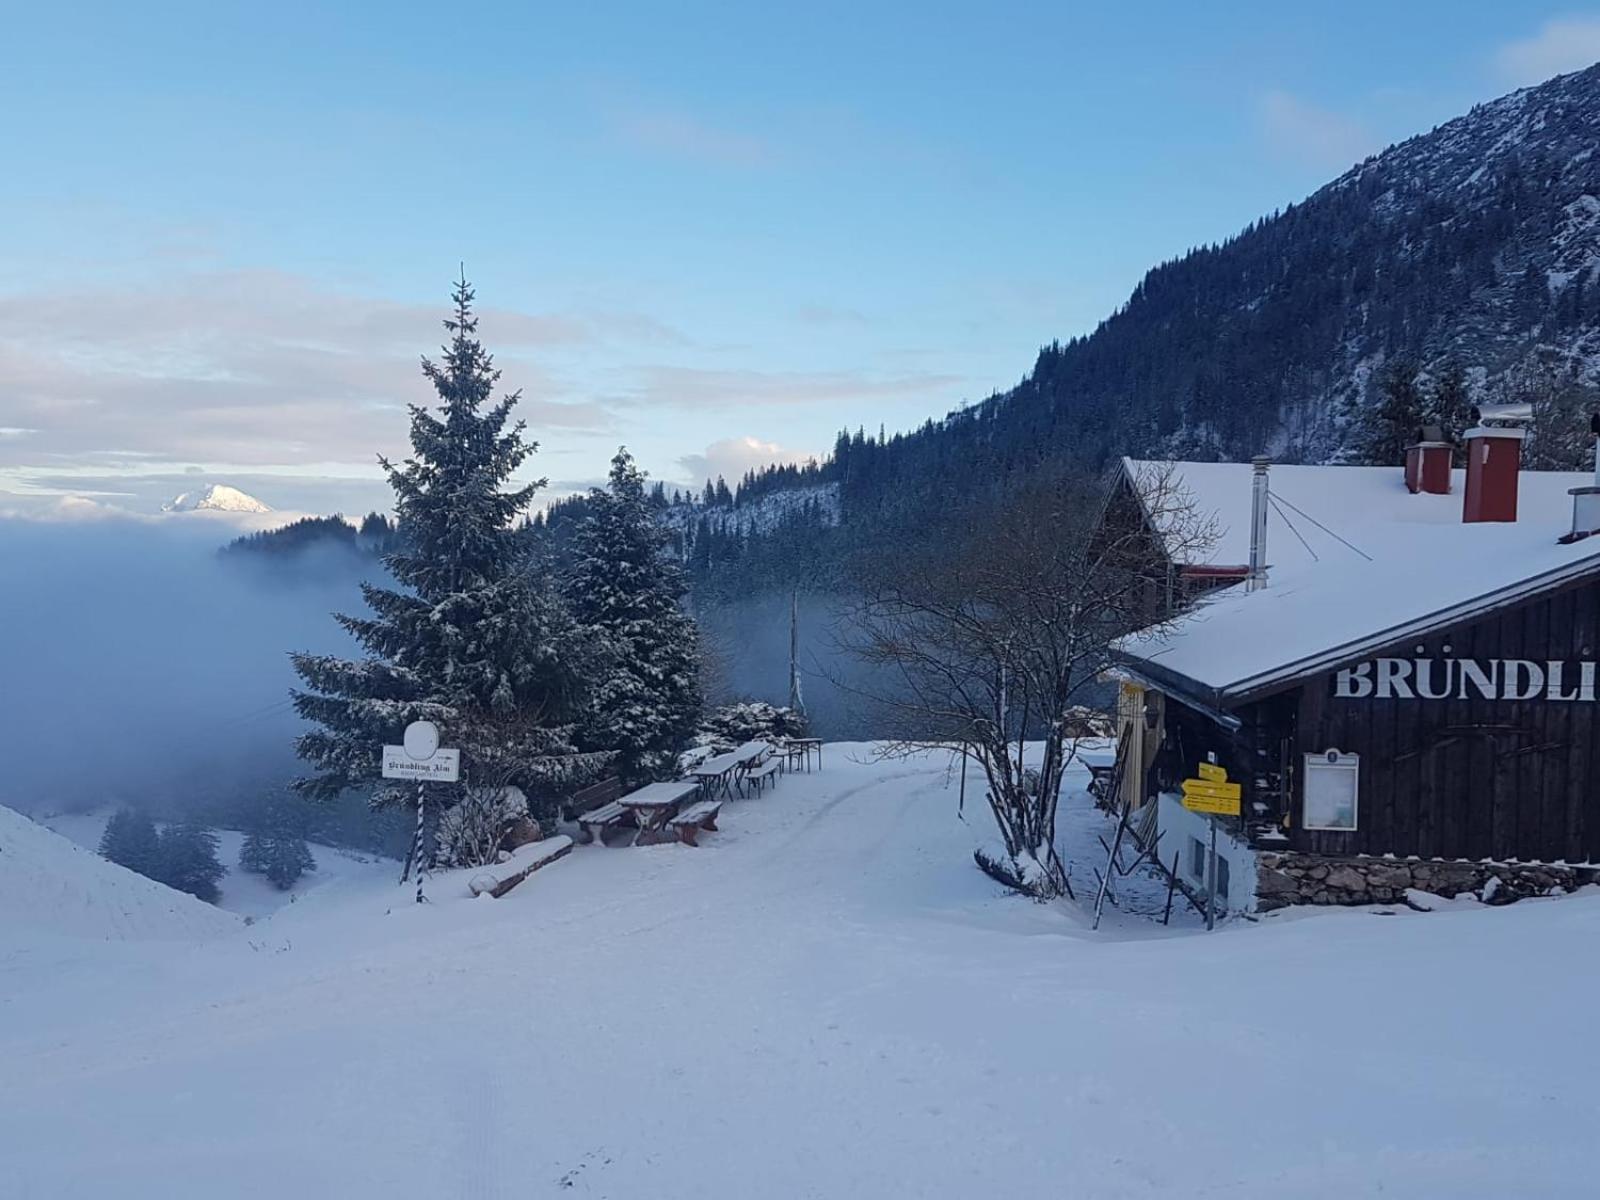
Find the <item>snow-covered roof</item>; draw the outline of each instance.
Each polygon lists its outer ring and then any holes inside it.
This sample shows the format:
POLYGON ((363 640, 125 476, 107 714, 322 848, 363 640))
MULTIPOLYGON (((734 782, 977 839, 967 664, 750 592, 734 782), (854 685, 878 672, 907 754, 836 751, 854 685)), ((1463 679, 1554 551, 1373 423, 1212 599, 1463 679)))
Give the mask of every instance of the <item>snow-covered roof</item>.
MULTIPOLYGON (((1289 509, 1272 512, 1268 538, 1268 587, 1251 593, 1239 586, 1219 591, 1162 631, 1125 638, 1119 648, 1132 662, 1202 685, 1217 703, 1261 692, 1443 624, 1459 621, 1600 569, 1600 537, 1562 546, 1557 539, 1571 528, 1571 499, 1566 489, 1592 482, 1585 473, 1522 472, 1517 523, 1462 523, 1462 472, 1457 471, 1452 495, 1410 495, 1397 468, 1329 467, 1272 467, 1272 490, 1363 552, 1364 557, 1289 509)), ((1183 464, 1176 471, 1201 505, 1215 504, 1222 533, 1211 561, 1221 566, 1248 560, 1249 464, 1183 464)), ((1153 466, 1129 462, 1130 471, 1153 466)))
MULTIPOLYGON (((1438 526, 1461 524, 1465 471, 1455 469, 1450 495, 1409 494, 1399 467, 1274 465, 1269 470, 1270 491, 1282 507, 1269 507, 1267 545, 1269 567, 1285 568, 1318 562, 1351 563, 1362 559, 1339 538, 1374 557, 1426 540, 1438 526)), ((1176 559, 1193 565, 1246 566, 1249 560, 1252 466, 1248 463, 1169 463, 1125 458, 1124 467, 1136 489, 1164 481, 1201 516, 1212 519, 1218 537, 1205 547, 1169 546, 1176 559)), ((1555 527, 1557 535, 1570 528, 1571 506, 1570 488, 1594 482, 1588 473, 1523 471, 1519 482, 1519 528, 1555 527)), ((1161 528, 1157 515, 1158 533, 1166 537, 1175 531, 1161 528)))

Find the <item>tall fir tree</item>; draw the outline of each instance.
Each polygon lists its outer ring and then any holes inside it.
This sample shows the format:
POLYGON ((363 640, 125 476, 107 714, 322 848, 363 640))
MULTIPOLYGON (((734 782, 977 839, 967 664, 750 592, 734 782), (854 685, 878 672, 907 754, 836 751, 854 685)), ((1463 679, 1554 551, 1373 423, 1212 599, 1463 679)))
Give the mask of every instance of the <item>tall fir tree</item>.
POLYGON ((1428 414, 1429 422, 1440 426, 1446 440, 1458 443, 1471 422, 1472 403, 1465 370, 1457 361, 1450 360, 1443 365, 1434 381, 1429 398, 1428 414))
POLYGON ((208 903, 215 903, 220 895, 218 884, 227 872, 217 857, 219 843, 215 834, 205 827, 193 824, 175 824, 162 829, 159 838, 159 881, 208 903))
POLYGON ((1386 367, 1380 379, 1381 399, 1369 412, 1362 450, 1366 462, 1372 465, 1398 466, 1403 464, 1407 448, 1413 443, 1427 416, 1427 403, 1417 379, 1418 371, 1416 364, 1408 360, 1396 360, 1386 367))
MULTIPOLYGON (((454 291, 455 314, 443 323, 451 336, 439 363, 423 359, 423 371, 438 395, 437 409, 410 406, 412 455, 400 464, 379 458, 392 489, 402 538, 383 561, 402 589, 363 585, 371 615, 336 617, 367 653, 361 660, 297 653, 292 663, 306 686, 293 694, 297 711, 318 727, 299 738, 296 750, 319 770, 295 786, 313 798, 329 798, 348 788, 368 789, 374 807, 413 803, 417 788, 380 779, 380 746, 397 743, 409 721, 432 720, 440 726, 447 745, 460 747, 467 776, 475 759, 516 760, 516 779, 538 812, 549 812, 558 797, 602 768, 605 756, 578 752, 573 734, 583 711, 587 645, 514 525, 545 480, 513 487, 511 477, 538 447, 510 417, 521 393, 491 399, 499 373, 476 336, 472 289, 463 278, 454 291)), ((453 803, 460 791, 452 785, 431 785, 430 803, 453 803)))
POLYGON ((247 834, 241 847, 238 863, 243 870, 263 875, 280 890, 287 890, 307 871, 314 871, 317 865, 305 839, 307 816, 300 799, 279 795, 269 801, 257 827, 247 834))
POLYGON ((667 552, 668 537, 651 510, 642 474, 625 448, 612 459, 608 487, 591 492, 589 514, 577 535, 567 589, 575 619, 601 633, 610 664, 592 699, 590 735, 597 745, 616 751, 617 774, 632 784, 672 776, 677 756, 696 727, 700 712, 698 628, 679 604, 687 586, 683 571, 667 552))
POLYGON ((160 850, 158 833, 151 817, 142 811, 124 808, 113 814, 104 831, 99 846, 99 854, 111 861, 150 878, 159 876, 160 850))

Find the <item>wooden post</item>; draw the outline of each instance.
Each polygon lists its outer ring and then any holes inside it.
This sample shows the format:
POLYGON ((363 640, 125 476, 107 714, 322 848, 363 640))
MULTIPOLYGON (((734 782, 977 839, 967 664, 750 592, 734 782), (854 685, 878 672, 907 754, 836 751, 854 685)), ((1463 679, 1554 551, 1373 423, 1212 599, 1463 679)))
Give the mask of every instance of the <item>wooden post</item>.
POLYGON ((1213 930, 1215 926, 1217 871, 1217 843, 1216 820, 1213 816, 1210 820, 1210 842, 1207 881, 1206 927, 1208 931, 1213 930))
POLYGON ((1177 883, 1177 873, 1180 861, 1181 852, 1175 851, 1173 864, 1169 877, 1163 921, 1164 926, 1169 924, 1174 891, 1177 883))
POLYGON ((958 807, 958 814, 964 814, 964 806, 967 760, 967 752, 965 740, 961 748, 961 768, 958 807))

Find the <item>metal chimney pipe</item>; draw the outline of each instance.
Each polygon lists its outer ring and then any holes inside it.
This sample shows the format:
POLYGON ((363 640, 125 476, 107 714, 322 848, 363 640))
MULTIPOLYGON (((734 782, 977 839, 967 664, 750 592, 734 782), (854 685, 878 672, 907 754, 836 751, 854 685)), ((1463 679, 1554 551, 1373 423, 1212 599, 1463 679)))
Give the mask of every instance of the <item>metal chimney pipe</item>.
POLYGON ((1267 586, 1266 570, 1267 519, 1269 496, 1268 470, 1271 460, 1265 456, 1257 456, 1253 459, 1251 531, 1249 573, 1247 580, 1247 591, 1254 591, 1267 586))

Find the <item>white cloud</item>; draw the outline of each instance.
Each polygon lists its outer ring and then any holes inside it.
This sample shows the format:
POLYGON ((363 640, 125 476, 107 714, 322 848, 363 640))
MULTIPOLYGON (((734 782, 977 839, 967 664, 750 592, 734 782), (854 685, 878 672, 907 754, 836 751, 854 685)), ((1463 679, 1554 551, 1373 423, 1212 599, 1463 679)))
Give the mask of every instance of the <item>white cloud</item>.
POLYGON ((1554 76, 1588 67, 1600 60, 1600 16, 1573 16, 1547 20, 1534 34, 1501 47, 1495 56, 1496 73, 1508 84, 1519 87, 1540 83, 1554 76))
POLYGON ((1258 114, 1262 130, 1270 146, 1281 155, 1317 170, 1342 170, 1357 163, 1379 148, 1379 139, 1359 121, 1346 115, 1312 105, 1285 91, 1275 90, 1262 96, 1258 114))
MULTIPOLYGON (((372 464, 374 453, 404 451, 405 404, 430 395, 417 367, 418 352, 433 352, 441 340, 443 308, 344 294, 285 273, 229 271, 186 274, 135 287, 0 294, 0 469, 95 464, 125 470, 141 460, 179 471, 181 464, 226 462, 263 468, 333 462, 372 464)), ((606 338, 646 336, 640 317, 619 314, 614 329, 607 314, 533 314, 485 308, 479 314, 486 344, 507 352, 595 345, 606 338)), ((566 400, 556 380, 530 362, 504 360, 506 386, 525 389, 520 413, 536 428, 575 431, 607 429, 611 416, 596 402, 566 400)))
POLYGON ((734 485, 747 471, 780 462, 801 462, 813 456, 811 452, 782 447, 779 443, 747 435, 715 441, 709 445, 704 452, 686 455, 678 460, 689 479, 697 487, 708 479, 715 480, 719 475, 734 485))
POLYGON ((218 535, 225 540, 243 533, 252 533, 275 528, 318 514, 292 510, 252 513, 205 510, 176 513, 154 513, 138 511, 94 498, 95 493, 58 495, 48 497, 12 496, 7 498, 19 502, 0 507, 0 519, 51 524, 73 524, 123 522, 144 526, 158 526, 203 528, 209 526, 218 530, 218 535))
POLYGON ((761 370, 744 368, 711 368, 659 365, 643 367, 638 373, 635 389, 629 399, 652 406, 680 406, 693 410, 800 405, 838 401, 912 396, 927 397, 931 406, 954 385, 962 381, 956 376, 929 373, 891 374, 862 370, 836 371, 761 370))

